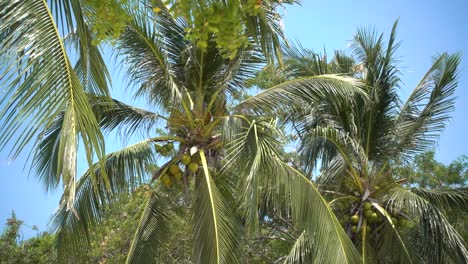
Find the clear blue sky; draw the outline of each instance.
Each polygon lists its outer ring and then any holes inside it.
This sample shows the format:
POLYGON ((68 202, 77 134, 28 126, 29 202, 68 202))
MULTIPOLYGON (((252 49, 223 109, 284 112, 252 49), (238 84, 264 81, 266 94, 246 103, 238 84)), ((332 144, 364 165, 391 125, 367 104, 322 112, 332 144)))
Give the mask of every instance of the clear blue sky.
MULTIPOLYGON (((455 111, 451 122, 443 134, 436 150, 438 160, 448 163, 462 154, 468 154, 468 142, 465 135, 468 130, 468 40, 467 18, 468 2, 464 0, 441 1, 437 0, 396 0, 390 1, 368 0, 364 1, 334 0, 303 0, 302 6, 287 8, 284 25, 287 35, 291 40, 299 40, 303 46, 321 52, 325 46, 329 53, 336 49, 346 49, 357 28, 361 26, 374 26, 380 31, 389 32, 393 22, 400 16, 398 36, 402 43, 398 53, 401 63, 404 84, 402 88, 402 96, 407 96, 431 64, 431 57, 438 52, 463 52, 464 56, 461 66, 460 81, 456 93, 457 98, 455 111)), ((41 230, 45 230, 50 216, 58 205, 60 193, 46 194, 40 184, 35 181, 33 176, 27 177, 28 170, 22 171, 27 153, 11 163, 7 160, 8 152, 0 152, 0 231, 3 227, 5 219, 9 217, 11 210, 15 210, 18 217, 30 225, 38 225, 41 230)), ((121 80, 115 71, 114 92, 120 99, 131 95, 119 93, 121 80)), ((27 238, 35 233, 25 228, 22 232, 27 238)))

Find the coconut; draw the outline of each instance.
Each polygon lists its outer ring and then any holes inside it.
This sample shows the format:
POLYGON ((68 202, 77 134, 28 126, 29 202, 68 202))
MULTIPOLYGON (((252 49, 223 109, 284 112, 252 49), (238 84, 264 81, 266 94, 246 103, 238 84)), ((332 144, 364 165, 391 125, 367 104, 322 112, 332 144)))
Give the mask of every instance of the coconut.
POLYGON ((196 172, 198 169, 198 164, 193 162, 189 164, 188 167, 191 172, 196 172))
POLYGON ((191 162, 191 158, 189 154, 185 153, 184 153, 181 159, 181 163, 184 165, 189 165, 191 162))
POLYGON ((373 211, 369 209, 370 210, 366 210, 365 209, 364 214, 366 218, 372 217, 370 216, 375 212, 373 211))
POLYGON ((176 180, 180 181, 181 180, 183 175, 181 174, 183 173, 179 171, 179 172, 173 175, 176 180))
POLYGON ((352 215, 350 219, 351 223, 356 224, 359 222, 359 216, 357 215, 352 215))
POLYGON ((166 174, 163 174, 160 178, 160 179, 162 183, 165 187, 171 187, 172 185, 172 181, 170 177, 166 174))
POLYGON ((401 219, 399 222, 401 227, 405 228, 409 228, 411 225, 410 221, 409 221, 406 219, 401 219))
POLYGON ((379 217, 378 217, 377 213, 373 212, 375 213, 372 213, 368 220, 369 220, 370 223, 374 223, 377 222, 379 217))
POLYGON ((170 174, 173 175, 177 175, 175 174, 180 173, 180 168, 177 166, 179 165, 173 164, 171 166, 170 164, 169 170, 168 168, 170 174))
POLYGON ((372 228, 368 225, 366 225, 366 233, 370 233, 372 230, 372 228))
POLYGON ((170 142, 166 144, 166 149, 167 147, 168 151, 170 151, 174 149, 174 146, 172 142, 170 142))
POLYGON ((371 203, 369 202, 365 202, 363 205, 364 210, 370 210, 372 207, 371 203))
POLYGON ((162 151, 163 147, 161 145, 157 144, 155 146, 156 152, 160 153, 162 151))

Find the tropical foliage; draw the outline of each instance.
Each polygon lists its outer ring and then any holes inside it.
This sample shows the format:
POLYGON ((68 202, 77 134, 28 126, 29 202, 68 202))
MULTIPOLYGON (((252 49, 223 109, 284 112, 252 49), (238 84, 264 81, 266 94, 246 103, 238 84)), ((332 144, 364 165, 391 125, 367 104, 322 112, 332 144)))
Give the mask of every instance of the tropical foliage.
MULTIPOLYGON (((112 47, 128 77, 129 85, 135 88, 135 97, 146 99, 152 110, 143 110, 111 99, 107 90, 107 74, 97 47, 91 45, 92 31, 87 23, 85 8, 79 1, 61 2, 52 13, 46 1, 4 1, 0 6, 3 10, 1 19, 2 73, 1 79, 8 89, 3 101, 2 148, 22 130, 12 155, 19 153, 35 136, 32 164, 38 177, 49 190, 63 183, 64 193, 60 206, 51 223, 60 262, 80 262, 107 210, 123 195, 146 183, 151 187, 127 256, 128 263, 159 262, 167 258, 170 221, 174 214, 160 188, 178 189, 185 194, 179 201, 189 212, 193 243, 192 260, 197 263, 239 263, 244 258, 239 246, 243 238, 258 233, 260 219, 286 217, 294 223, 301 234, 288 259, 297 262, 306 255, 327 262, 358 262, 359 255, 318 190, 309 180, 282 160, 279 154, 283 137, 277 128, 275 119, 243 114, 232 107, 232 94, 240 92, 264 59, 262 41, 275 45, 275 38, 267 36, 272 32, 261 23, 275 23, 275 16, 255 25, 255 33, 267 33, 266 37, 249 34, 249 27, 244 28, 249 45, 243 45, 226 57, 224 48, 219 46, 218 34, 210 34, 205 47, 184 34, 190 21, 174 15, 162 2, 141 2, 131 8, 121 7, 130 19, 112 47), (129 135, 140 131, 150 137, 123 149, 104 155, 104 134, 119 129, 129 135), (76 177, 77 143, 83 144, 91 168, 80 177, 76 177), (69 31, 63 39, 54 17, 54 12, 65 16, 69 31), (73 43, 79 59, 73 67, 63 40, 73 43), (159 159, 161 166, 148 178, 146 172, 159 159), (159 121, 163 122, 163 136, 155 133, 159 121), (24 120, 32 121, 25 128, 19 124, 24 120), (93 153, 99 162, 92 164, 93 153)), ((311 101, 319 101, 329 94, 338 99, 349 97, 358 90, 353 80, 337 76, 316 78, 287 83, 282 88, 311 101)), ((261 104, 276 104, 272 101, 261 104)))
POLYGON ((56 255, 53 246, 53 236, 45 232, 44 233, 40 233, 35 226, 28 226, 16 217, 16 215, 13 211, 11 218, 8 218, 4 230, 0 235, 0 264, 43 264, 56 263, 56 255), (21 228, 30 228, 37 231, 37 236, 26 240, 22 240, 20 232, 21 228))
MULTIPOLYGON (((198 263, 246 263, 253 253, 241 246, 258 238, 275 237, 268 247, 279 251, 262 257, 292 263, 356 263, 379 260, 386 262, 433 262, 466 261, 468 255, 462 239, 446 219, 444 211, 466 210, 466 190, 437 191, 405 187, 393 172, 393 167, 430 148, 445 124, 452 106, 457 77, 458 55, 440 54, 434 60, 434 64, 405 104, 401 104, 396 90, 400 83, 394 57, 397 46, 394 27, 387 45, 376 32, 358 31, 352 57, 338 52, 330 64, 325 57, 296 48, 284 55, 286 68, 273 67, 283 73, 281 83, 242 102, 237 99, 253 81, 257 71, 275 57, 282 67, 279 45, 282 35, 278 5, 295 1, 117 1, 32 1, 9 0, 0 2, 0 84, 6 88, 0 103, 0 150, 14 142, 11 157, 32 146, 31 163, 35 173, 49 191, 62 184, 64 191, 60 206, 51 222, 58 263, 90 262, 88 250, 108 225, 117 225, 107 217, 118 211, 124 200, 144 189, 134 210, 138 223, 129 243, 120 246, 127 263, 193 262, 198 263), (145 101, 149 107, 143 109, 112 99, 109 91, 110 77, 100 50, 110 49, 134 92, 134 98, 145 101), (292 124, 300 139, 302 160, 299 167, 285 159, 283 124, 292 124), (105 152, 105 137, 117 132, 140 141, 110 153, 105 152), (76 167, 79 154, 84 154, 90 168, 78 178, 76 167), (310 176, 318 166, 323 171, 315 185, 310 176), (181 230, 189 232, 186 244, 178 245, 181 230), (288 237, 285 243, 277 243, 279 234, 288 237), (184 254, 188 245, 192 248, 190 255, 184 254), (221 12, 227 19, 218 18, 221 12)), ((132 221, 125 215, 119 219, 122 228, 132 221)), ((122 241, 129 241, 128 233, 121 233, 122 241)))
MULTIPOLYGON (((321 172, 317 180, 320 191, 326 196, 349 236, 360 251, 363 261, 373 263, 380 261, 398 263, 426 262, 431 263, 462 263, 468 261, 468 252, 464 241, 447 219, 443 212, 467 212, 468 193, 467 189, 435 190, 416 188, 407 184, 407 179, 400 174, 397 164, 408 164, 416 154, 431 150, 447 121, 454 102, 453 94, 456 86, 460 56, 445 53, 435 56, 432 66, 405 102, 400 101, 398 93, 401 83, 395 54, 399 45, 396 39, 396 22, 387 41, 373 30, 361 29, 355 35, 352 48, 352 59, 345 59, 352 64, 341 71, 342 67, 329 67, 336 61, 317 63, 323 60, 306 50, 298 50, 288 71, 303 76, 337 72, 342 72, 362 80, 364 94, 358 93, 344 101, 323 101, 318 104, 295 103, 289 111, 281 109, 300 139, 301 152, 305 171, 310 175, 317 167, 321 172), (311 68, 309 73, 303 68, 311 68)), ((244 105, 254 105, 260 101, 268 101, 281 95, 281 89, 274 87, 246 101, 244 105)), ((258 108, 261 113, 279 109, 258 108)))
POLYGON ((413 184, 423 188, 438 189, 445 189, 466 187, 468 183, 468 157, 465 155, 459 157, 447 166, 442 163, 435 160, 435 154, 432 150, 415 156, 412 163, 396 167, 396 173, 401 178, 407 179, 407 184, 413 184))

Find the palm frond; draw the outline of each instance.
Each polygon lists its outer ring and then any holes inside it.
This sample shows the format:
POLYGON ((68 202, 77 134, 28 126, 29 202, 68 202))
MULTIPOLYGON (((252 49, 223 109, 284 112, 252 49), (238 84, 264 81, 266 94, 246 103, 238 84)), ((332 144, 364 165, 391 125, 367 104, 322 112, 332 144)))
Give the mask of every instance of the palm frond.
POLYGON ((401 152, 409 157, 417 153, 430 150, 433 146, 450 118, 449 113, 453 111, 454 103, 454 92, 457 85, 458 75, 458 66, 460 62, 460 55, 444 53, 434 58, 434 64, 422 79, 401 109, 396 121, 396 133, 398 137, 394 145, 394 151, 401 152))
POLYGON ((117 100, 106 97, 96 97, 92 96, 90 100, 94 112, 97 117, 100 127, 106 131, 110 131, 117 129, 122 133, 126 135, 131 135, 137 132, 150 132, 150 130, 155 128, 158 123, 161 119, 166 119, 166 117, 160 115, 147 110, 135 107, 124 103, 117 100))
POLYGON ((72 47, 78 55, 78 58, 75 65, 75 69, 84 88, 89 92, 99 95, 109 96, 109 92, 108 83, 110 83, 110 75, 101 54, 99 47, 92 44, 93 36, 89 23, 90 17, 86 15, 85 10, 90 11, 85 7, 86 3, 76 0, 67 0, 65 1, 54 1, 51 10, 57 19, 61 23, 59 27, 63 30, 65 35, 64 42, 67 47, 72 47))
POLYGON ((454 189, 450 189, 444 190, 432 189, 414 188, 410 190, 430 203, 435 206, 440 210, 450 214, 458 214, 458 211, 467 211, 468 205, 468 188, 454 189))
MULTIPOLYGON (((112 131, 117 128, 121 132, 129 136, 137 131, 145 131, 149 132, 151 128, 154 128, 160 118, 164 118, 157 114, 125 104, 117 100, 106 97, 90 95, 88 96, 93 111, 102 130, 107 131, 112 131)), ((66 126, 64 128, 66 118, 64 118, 66 113, 62 112, 45 128, 37 139, 37 148, 33 156, 31 169, 35 170, 35 175, 44 186, 47 191, 55 189, 61 181, 57 174, 61 142, 67 134, 66 126)))
POLYGON ((373 246, 377 249, 376 256, 377 260, 388 263, 418 263, 417 255, 414 254, 411 241, 408 241, 402 233, 393 225, 386 221, 383 225, 376 239, 376 245, 373 246))
POLYGON ((375 254, 378 260, 387 262, 392 263, 416 263, 421 261, 417 259, 417 254, 414 254, 414 250, 411 242, 406 238, 405 234, 398 229, 395 222, 394 223, 388 211, 378 204, 374 202, 373 206, 386 218, 381 229, 377 234, 375 239, 376 243, 376 250, 375 254))
POLYGON ((278 11, 278 8, 287 4, 295 4, 296 0, 290 1, 277 0, 273 1, 261 1, 262 6, 258 11, 256 15, 246 15, 244 19, 246 24, 247 34, 254 39, 256 43, 260 46, 263 52, 269 61, 273 61, 275 55, 278 60, 281 61, 281 40, 286 40, 282 26, 281 16, 278 11))
POLYGON ((403 188, 394 188, 391 193, 386 199, 387 207, 397 210, 401 210, 401 208, 408 208, 410 215, 417 215, 419 222, 416 227, 417 232, 415 236, 413 244, 419 255, 427 261, 433 263, 442 263, 445 257, 451 258, 454 262, 458 262, 462 263, 468 261, 468 251, 465 246, 464 240, 452 226, 448 221, 442 212, 428 201, 420 196, 403 188))
POLYGON ((236 108, 240 110, 251 112, 273 113, 284 108, 296 107, 300 107, 304 105, 318 105, 325 102, 342 101, 354 97, 357 93, 365 97, 365 92, 360 88, 360 84, 358 80, 344 76, 332 75, 323 75, 297 79, 280 84, 258 94, 240 103, 236 108))
MULTIPOLYGON (((167 52, 164 45, 164 40, 157 31, 157 26, 164 27, 172 32, 175 37, 178 31, 183 36, 183 31, 184 27, 179 22, 171 20, 164 21, 171 24, 161 24, 155 25, 148 15, 145 10, 141 11, 137 10, 131 15, 132 19, 128 26, 117 41, 115 48, 117 53, 117 56, 121 58, 121 63, 127 72, 128 78, 130 85, 137 87, 136 96, 148 96, 151 102, 167 107, 177 98, 180 97, 184 84, 179 82, 185 78, 177 78, 177 68, 174 68, 175 64, 171 63, 168 57, 170 53, 167 52)), ((179 50, 180 55, 183 50, 179 50)))
POLYGON ((158 262, 158 258, 163 254, 167 246, 165 243, 168 233, 169 214, 165 205, 164 199, 153 193, 146 206, 139 223, 134 238, 131 243, 130 249, 127 258, 126 263, 131 264, 154 262, 154 263, 158 262))
MULTIPOLYGON (((102 176, 100 164, 96 164, 92 167, 93 173, 89 170, 77 181, 76 196, 71 210, 67 210, 66 204, 62 203, 51 220, 50 228, 56 235, 56 244, 59 259, 66 261, 68 255, 72 256, 75 255, 79 256, 84 248, 90 243, 91 233, 97 227, 104 214, 104 210, 113 203, 116 198, 120 194, 129 192, 143 182, 147 181, 147 166, 155 162, 153 159, 154 156, 152 144, 147 140, 133 145, 116 152, 111 153, 106 156, 105 169, 109 181, 110 189, 106 187, 106 183, 102 176), (95 174, 95 178, 91 174, 95 174)), ((65 192, 62 199, 66 201, 67 197, 65 192)))
POLYGON ((62 110, 66 109, 66 119, 63 126, 64 140, 60 140, 56 177, 62 177, 65 187, 70 195, 69 204, 73 203, 76 179, 76 154, 79 135, 84 146, 88 163, 92 165, 93 154, 97 154, 100 161, 104 156, 104 141, 82 85, 70 62, 57 26, 46 1, 2 1, 0 7, 2 11, 0 19, 2 23, 0 30, 0 60, 2 72, 0 76, 0 85, 5 88, 3 97, 0 101, 2 108, 0 112, 2 138, 0 142, 0 150, 14 139, 15 147, 11 150, 10 154, 14 159, 24 148, 43 128, 48 126, 62 110), (30 122, 27 128, 23 126, 23 122, 30 122))
POLYGON ((225 139, 227 145, 225 159, 228 167, 232 166, 237 172, 240 182, 239 195, 249 194, 244 199, 242 204, 246 221, 246 225, 255 225, 255 221, 259 221, 260 204, 266 199, 270 205, 288 216, 292 216, 293 222, 301 229, 305 231, 302 240, 298 241, 296 246, 289 259, 293 261, 300 261, 293 256, 304 258, 307 254, 307 258, 328 263, 359 263, 359 255, 334 215, 332 210, 311 181, 285 163, 279 156, 281 134, 275 127, 275 123, 268 120, 233 116, 228 119, 229 122, 224 134, 230 136, 225 139), (233 129, 230 133, 229 128, 233 129))
POLYGON ((311 247, 305 248, 305 252, 302 253, 292 252, 289 258, 294 264, 301 260, 294 257, 308 255, 307 259, 312 259, 316 262, 321 263, 360 263, 360 258, 359 254, 326 201, 312 182, 301 174, 290 167, 286 167, 288 175, 287 179, 289 188, 292 214, 295 223, 304 228, 306 232, 305 237, 311 247))
MULTIPOLYGON (((306 157, 306 167, 312 172, 316 167, 316 160, 320 158, 325 169, 328 168, 329 163, 328 160, 336 159, 338 155, 343 159, 345 167, 341 168, 350 168, 352 176, 357 177, 357 173, 354 171, 357 164, 362 164, 368 162, 365 151, 360 143, 341 130, 330 126, 326 127, 316 126, 315 128, 307 132, 306 138, 303 138, 302 147, 303 156, 306 157)), ((361 186, 360 180, 355 179, 356 186, 361 186)), ((339 176, 338 174, 333 177, 339 176)))
POLYGON ((362 111, 358 111, 360 119, 359 126, 362 131, 361 134, 362 141, 370 160, 379 159, 378 155, 385 155, 387 152, 385 148, 393 135, 393 124, 391 116, 395 114, 397 105, 399 101, 398 90, 400 80, 398 75, 399 73, 394 55, 399 45, 396 41, 396 32, 398 21, 396 21, 393 26, 386 48, 384 41, 383 34, 379 34, 373 29, 359 29, 354 38, 353 48, 354 54, 358 57, 357 62, 363 66, 362 78, 366 85, 370 97, 369 110, 362 111))
POLYGON ((284 141, 284 136, 277 128, 275 120, 266 118, 240 117, 232 116, 227 119, 224 125, 223 136, 223 140, 226 144, 225 155, 223 161, 223 170, 230 171, 236 171, 236 179, 238 183, 237 193, 240 198, 241 206, 249 235, 255 234, 258 230, 260 221, 259 216, 259 209, 261 202, 266 194, 261 188, 268 180, 268 176, 275 171, 275 166, 271 162, 271 156, 279 156, 281 142, 284 141))
POLYGON ((193 205, 194 221, 194 240, 197 241, 194 246, 194 258, 196 263, 239 263, 239 244, 240 230, 237 222, 222 195, 211 177, 205 155, 202 149, 200 153, 203 167, 203 171, 197 177, 195 200, 193 205))
POLYGON ((285 63, 292 73, 293 76, 300 77, 306 77, 310 76, 330 74, 328 67, 327 55, 325 52, 323 55, 316 53, 311 50, 301 47, 303 46, 299 43, 295 44, 291 44, 290 46, 283 49, 285 63))

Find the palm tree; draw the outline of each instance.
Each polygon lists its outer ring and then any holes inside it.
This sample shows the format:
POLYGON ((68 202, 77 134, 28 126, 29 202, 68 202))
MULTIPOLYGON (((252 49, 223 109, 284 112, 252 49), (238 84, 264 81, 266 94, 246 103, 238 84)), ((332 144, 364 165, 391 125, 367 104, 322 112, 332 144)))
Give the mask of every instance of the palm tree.
MULTIPOLYGON (((282 134, 278 131, 274 118, 244 114, 233 107, 232 93, 242 90, 246 79, 250 78, 264 60, 254 36, 250 35, 250 44, 239 48, 233 57, 228 58, 217 48, 213 32, 204 48, 185 37, 187 22, 182 18, 174 18, 162 2, 143 2, 134 8, 124 10, 130 19, 113 47, 136 92, 134 96, 146 99, 155 111, 140 109, 112 99, 105 88, 107 74, 97 48, 87 44, 86 60, 80 58, 73 68, 58 28, 46 1, 12 1, 0 3, 1 81, 8 89, 0 104, 4 107, 1 113, 3 135, 0 143, 3 148, 21 131, 13 155, 17 154, 37 135, 32 156, 32 166, 47 189, 54 189, 62 182, 65 188, 60 207, 51 221, 61 262, 78 261, 108 209, 123 194, 127 194, 143 183, 149 184, 153 190, 148 199, 130 248, 127 263, 147 263, 164 257, 171 216, 163 196, 158 191, 164 188, 179 188, 185 195, 182 201, 190 211, 194 241, 193 260, 197 263, 240 263, 239 240, 257 231, 260 217, 266 217, 262 207, 265 203, 293 220, 301 234, 288 259, 292 262, 304 262, 310 257, 328 263, 358 263, 359 255, 319 191, 307 178, 282 161, 280 155, 282 134), (149 138, 120 150, 104 155, 104 134, 116 130, 122 131, 127 135, 142 131, 149 138), (83 143, 90 168, 80 177, 75 177, 78 141, 83 143), (165 162, 149 177, 145 176, 158 160, 165 162), (165 123, 164 135, 154 134, 159 122, 165 123), (100 160, 91 164, 94 153, 100 160), (20 125, 22 121, 29 121, 28 127, 20 125)), ((283 99, 300 96, 310 102, 342 100, 359 92, 352 79, 335 76, 324 76, 288 82, 277 88, 284 90, 283 99)), ((80 14, 80 1, 63 1, 57 5, 64 14, 73 10, 75 19, 65 16, 73 26, 80 14)), ((93 36, 89 31, 86 39, 79 31, 71 31, 64 40, 74 43, 92 43, 93 36)), ((274 106, 277 101, 262 101, 255 105, 274 106)), ((266 27, 264 19, 259 31, 266 27)))
MULTIPOLYGON (((405 180, 392 169, 397 163, 408 162, 414 155, 431 149, 445 126, 453 106, 460 56, 445 53, 435 56, 433 64, 405 102, 401 102, 398 91, 401 84, 395 54, 399 44, 396 40, 397 21, 393 27, 388 43, 376 31, 361 29, 355 34, 352 51, 360 70, 352 74, 362 81, 364 94, 358 94, 343 101, 324 101, 318 104, 301 104, 300 98, 295 98, 287 103, 294 106, 288 114, 288 119, 298 130, 305 170, 309 174, 317 168, 321 171, 317 181, 320 191, 324 194, 361 254, 363 262, 376 263, 464 263, 468 261, 468 253, 465 242, 447 220, 446 212, 466 211, 468 200, 468 189, 442 190, 431 190, 404 185, 405 180), (300 102, 292 105, 293 100, 300 102)), ((243 103, 249 107, 261 100, 267 101, 278 97, 278 88, 274 87, 243 103)), ((258 112, 272 111, 277 108, 258 108, 258 112)))

